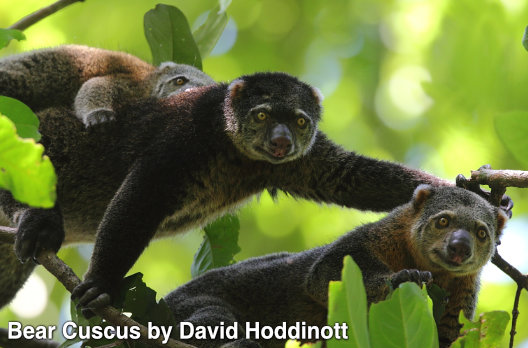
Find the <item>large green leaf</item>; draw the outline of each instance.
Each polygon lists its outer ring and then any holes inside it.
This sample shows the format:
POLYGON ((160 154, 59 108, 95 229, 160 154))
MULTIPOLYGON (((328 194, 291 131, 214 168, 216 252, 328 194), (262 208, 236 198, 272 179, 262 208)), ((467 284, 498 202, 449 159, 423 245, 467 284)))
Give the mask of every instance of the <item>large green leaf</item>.
POLYGON ((369 348, 370 344, 367 326, 367 302, 365 289, 363 283, 361 271, 357 265, 349 255, 344 258, 344 267, 342 273, 342 281, 329 283, 329 290, 328 323, 331 327, 336 323, 348 323, 348 340, 337 339, 333 338, 327 342, 329 348, 339 347, 358 348, 369 348))
POLYGON ((527 167, 528 167, 528 112, 521 111, 512 112, 506 113, 495 118, 495 127, 499 137, 503 144, 520 163, 527 167))
POLYGON ((202 57, 206 57, 212 50, 218 41, 228 21, 228 18, 225 12, 221 11, 220 5, 211 10, 204 24, 201 25, 193 34, 194 37, 199 50, 202 57))
POLYGON ((4 96, 0 96, 0 113, 8 117, 15 125, 19 136, 25 138, 32 138, 36 141, 40 140, 41 136, 38 131, 39 121, 37 117, 29 107, 16 99, 4 96))
POLYGON ((466 319, 461 315, 460 320, 464 325, 461 330, 462 336, 455 341, 451 347, 454 348, 490 348, 499 347, 510 319, 510 317, 508 313, 504 311, 494 311, 481 314, 476 321, 470 321, 466 319))
POLYGON ((229 265, 235 262, 232 257, 241 250, 237 243, 240 226, 238 218, 232 215, 227 215, 212 223, 204 228, 205 236, 198 250, 195 254, 191 270, 192 277, 194 278, 208 270, 214 268, 229 265))
POLYGON ((184 14, 176 7, 162 4, 158 4, 155 8, 147 12, 144 17, 144 31, 153 56, 153 62, 156 66, 165 61, 172 61, 184 64, 192 65, 202 70, 202 63, 199 51, 193 37, 187 20, 184 14))
POLYGON ((482 314, 479 318, 481 325, 480 334, 481 340, 480 348, 487 348, 498 347, 504 335, 505 331, 510 319, 509 313, 502 311, 490 311, 482 314))
POLYGON ((8 45, 10 41, 14 39, 19 41, 24 40, 27 38, 25 36, 21 31, 13 29, 8 29, 0 28, 0 49, 7 46, 8 45))
POLYGON ((400 287, 394 291, 389 299, 371 305, 369 316, 370 337, 372 346, 378 348, 388 348, 392 347, 397 348, 409 348, 414 347, 419 348, 438 347, 438 341, 436 327, 432 314, 429 310, 427 303, 427 297, 415 283, 407 282, 400 285, 400 287))
POLYGON ((43 156, 44 149, 42 145, 38 144, 32 139, 22 139, 17 136, 15 127, 11 120, 0 114, 0 187, 9 190, 17 200, 32 206, 48 208, 53 206, 56 198, 56 176, 51 162, 47 156, 43 156))

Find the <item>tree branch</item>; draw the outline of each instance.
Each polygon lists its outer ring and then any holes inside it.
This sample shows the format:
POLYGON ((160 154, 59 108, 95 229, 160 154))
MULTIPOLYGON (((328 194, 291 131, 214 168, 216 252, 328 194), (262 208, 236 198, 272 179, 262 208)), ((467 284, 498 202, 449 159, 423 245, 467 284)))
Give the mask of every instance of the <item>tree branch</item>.
POLYGON ((511 278, 512 278, 519 287, 523 289, 528 290, 528 275, 524 275, 517 269, 510 264, 501 257, 497 251, 492 258, 492 263, 494 264, 501 270, 511 278))
POLYGON ((85 0, 60 0, 56 2, 35 12, 28 15, 9 27, 8 29, 16 29, 22 31, 26 29, 30 26, 43 19, 51 15, 65 7, 77 2, 82 2, 85 0))
MULTIPOLYGON (((488 185, 491 189, 490 198, 490 202, 496 206, 500 206, 501 200, 506 191, 506 187, 511 187, 528 188, 528 171, 510 170, 494 170, 483 167, 476 171, 472 171, 470 181, 479 185, 488 185)), ((512 311, 512 324, 510 334, 510 343, 509 347, 513 347, 514 339, 516 332, 516 325, 519 312, 518 309, 520 293, 523 289, 528 290, 528 274, 523 274, 518 270, 502 258, 496 250, 492 258, 492 263, 509 276, 517 283, 517 289, 515 299, 512 311)))
MULTIPOLYGON (((139 327, 142 340, 151 344, 154 344, 159 347, 180 348, 197 348, 195 347, 173 339, 171 339, 164 345, 161 338, 155 339, 147 339, 148 332, 146 327, 132 319, 124 315, 114 307, 108 306, 98 310, 93 311, 113 325, 120 326, 135 326, 139 327)), ((61 282, 70 293, 71 293, 76 286, 80 284, 80 280, 70 267, 67 265, 51 251, 43 251, 38 255, 37 260, 43 266, 61 282)), ((0 226, 0 242, 15 243, 16 228, 0 226)))
POLYGON ((493 188, 494 186, 511 187, 528 188, 528 171, 512 170, 501 170, 483 169, 479 169, 479 170, 471 172, 471 180, 475 181, 479 184, 483 185, 487 185, 493 188))
POLYGON ((517 289, 513 307, 512 314, 512 323, 511 327, 510 336, 509 348, 513 348, 514 342, 514 337, 516 333, 516 326, 517 320, 519 313, 518 308, 520 296, 522 288, 518 285, 517 289))

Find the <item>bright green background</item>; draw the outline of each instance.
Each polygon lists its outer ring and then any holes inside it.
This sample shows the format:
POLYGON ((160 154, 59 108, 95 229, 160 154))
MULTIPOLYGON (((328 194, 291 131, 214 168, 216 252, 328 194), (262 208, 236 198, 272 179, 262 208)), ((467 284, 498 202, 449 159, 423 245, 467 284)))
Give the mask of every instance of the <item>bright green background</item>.
MULTIPOLYGON (((321 89, 325 95, 325 113, 321 127, 333 139, 348 149, 383 159, 403 162, 452 180, 459 172, 466 175, 483 164, 489 163, 495 168, 528 169, 528 153, 511 155, 495 134, 494 119, 503 113, 516 110, 528 110, 528 54, 521 45, 522 34, 528 21, 528 2, 517 0, 490 1, 460 0, 398 0, 313 1, 299 0, 234 0, 226 12, 234 22, 228 25, 227 33, 236 33, 236 42, 229 48, 229 37, 221 41, 214 55, 203 60, 204 70, 217 80, 230 80, 242 74, 265 70, 284 71, 298 76, 321 89)), ((379 215, 323 206, 280 196, 278 203, 273 203, 266 193, 241 209, 240 253, 237 259, 283 250, 298 251, 328 242, 359 224, 377 219, 379 215)), ((88 0, 68 7, 25 31, 28 41, 12 44, 0 52, 1 56, 40 47, 74 43, 126 51, 147 60, 151 60, 148 46, 143 34, 143 14, 158 2, 149 0, 88 0)), ((164 294, 189 279, 192 256, 201 241, 201 233, 193 232, 152 244, 131 272, 142 271, 147 284, 164 294)), ((479 310, 511 310, 515 289, 513 285, 485 283, 481 292, 479 310)), ((0 5, 0 27, 6 27, 30 12, 50 3, 43 0, 1 0, 0 5)), ((34 319, 21 319, 24 323, 49 324, 56 322, 65 291, 41 270, 52 296, 44 314, 34 319)), ((182 9, 191 25, 217 2, 213 0, 191 1, 166 1, 182 9)), ((516 343, 528 339, 528 297, 525 291, 522 296, 516 343)), ((515 202, 514 221, 526 221, 521 217, 528 212, 527 191, 508 190, 515 202)), ((80 275, 85 271, 86 263, 73 248, 60 252, 80 275)), ((0 312, 0 327, 8 320, 19 319, 8 309, 0 312)), ((517 232, 507 230, 503 239, 505 243, 517 232)), ((505 259, 514 260, 516 255, 503 252, 505 259)), ((516 265, 527 273, 528 263, 516 265)), ((526 227, 526 223, 518 223, 518 231, 526 227)))

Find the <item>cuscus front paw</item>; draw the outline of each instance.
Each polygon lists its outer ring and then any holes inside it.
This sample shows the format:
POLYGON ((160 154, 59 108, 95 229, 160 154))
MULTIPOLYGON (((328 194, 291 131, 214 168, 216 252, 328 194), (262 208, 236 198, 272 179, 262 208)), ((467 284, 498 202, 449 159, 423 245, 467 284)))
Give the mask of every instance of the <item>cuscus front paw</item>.
POLYGON ((113 110, 105 108, 96 109, 91 111, 84 115, 82 117, 83 122, 86 127, 90 127, 102 123, 109 122, 115 120, 115 113, 113 110))
MULTIPOLYGON (((490 192, 481 189, 479 184, 474 181, 466 179, 464 175, 460 174, 456 178, 456 186, 463 188, 476 193, 482 197, 489 201, 490 199, 490 192)), ((503 195, 499 207, 504 211, 508 218, 512 218, 512 211, 514 204, 512 199, 507 195, 503 195)), ((490 164, 481 166, 478 170, 491 170, 490 164)))
POLYGON ((16 255, 21 262, 25 262, 31 258, 36 261, 37 256, 44 250, 50 250, 54 252, 58 251, 64 239, 64 233, 62 217, 56 208, 52 209, 28 209, 22 213, 19 219, 17 228, 18 228, 15 240, 15 251, 16 255))
POLYGON ((111 304, 111 297, 108 291, 95 280, 86 280, 73 289, 71 297, 74 300, 78 299, 77 309, 80 308, 84 317, 88 319, 95 315, 94 310, 102 308, 111 304))
POLYGON ((415 283, 420 286, 424 283, 428 284, 432 282, 433 278, 431 272, 427 271, 422 271, 415 269, 405 269, 393 274, 390 278, 391 283, 394 289, 395 289, 402 283, 410 281, 415 283))

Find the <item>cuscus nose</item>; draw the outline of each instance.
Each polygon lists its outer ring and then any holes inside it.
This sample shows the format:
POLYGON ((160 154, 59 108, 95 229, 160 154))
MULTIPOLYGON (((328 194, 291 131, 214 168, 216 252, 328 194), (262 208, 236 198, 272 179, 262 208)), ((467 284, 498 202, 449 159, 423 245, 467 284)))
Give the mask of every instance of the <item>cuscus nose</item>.
POLYGON ((447 248, 448 252, 448 256, 449 260, 457 264, 460 264, 467 260, 472 254, 472 241, 471 236, 468 231, 464 230, 458 230, 453 232, 449 240, 447 248))
POLYGON ((275 126, 272 130, 270 141, 270 148, 272 152, 273 156, 281 158, 287 155, 291 151, 292 147, 292 136, 290 131, 287 126, 282 124, 278 124, 280 125, 275 126))

